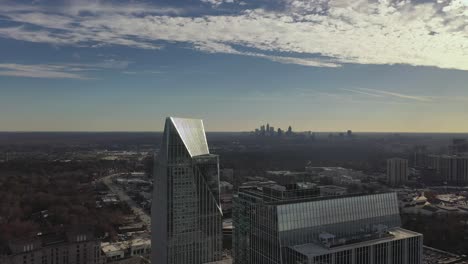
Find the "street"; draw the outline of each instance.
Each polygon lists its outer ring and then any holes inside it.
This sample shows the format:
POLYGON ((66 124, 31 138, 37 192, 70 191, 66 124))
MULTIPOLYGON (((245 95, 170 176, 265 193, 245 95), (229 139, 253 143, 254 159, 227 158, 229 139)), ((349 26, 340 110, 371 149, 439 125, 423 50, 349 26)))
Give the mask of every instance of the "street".
POLYGON ((116 176, 122 175, 120 173, 118 174, 113 174, 105 177, 101 179, 105 185, 109 188, 109 190, 118 196, 121 201, 126 202, 134 213, 136 215, 140 218, 143 223, 147 226, 147 230, 151 233, 151 216, 149 215, 137 204, 127 195, 123 189, 112 181, 113 177, 118 177, 116 176))

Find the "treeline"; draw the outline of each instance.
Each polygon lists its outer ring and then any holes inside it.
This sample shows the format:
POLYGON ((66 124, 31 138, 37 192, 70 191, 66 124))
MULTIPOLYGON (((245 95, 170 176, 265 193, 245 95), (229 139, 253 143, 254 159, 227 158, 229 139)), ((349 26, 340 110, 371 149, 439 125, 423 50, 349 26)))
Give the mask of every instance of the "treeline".
POLYGON ((92 226, 95 230, 97 235, 102 236, 106 233, 115 237, 114 227, 121 223, 123 215, 129 212, 128 208, 122 205, 111 208, 96 208, 96 200, 95 185, 93 181, 96 176, 95 172, 107 167, 99 162, 75 163, 42 162, 32 161, 30 162, 9 162, 0 164, 0 243, 5 244, 10 240, 16 238, 33 236, 39 232, 47 232, 70 228, 76 226, 92 226))
POLYGON ((394 154, 388 153, 374 145, 360 144, 305 144, 303 145, 273 145, 266 149, 248 149, 242 152, 236 151, 226 151, 219 149, 216 154, 220 155, 221 166, 229 168, 233 168, 242 175, 260 175, 266 170, 283 170, 304 171, 306 165, 309 161, 311 166, 339 166, 363 171, 368 173, 381 172, 385 172, 385 160, 394 154))
POLYGON ((424 244, 428 246, 460 254, 468 254, 468 217, 464 215, 448 213, 449 214, 426 216, 419 214, 402 214, 402 226, 407 229, 422 233, 424 237, 424 244))

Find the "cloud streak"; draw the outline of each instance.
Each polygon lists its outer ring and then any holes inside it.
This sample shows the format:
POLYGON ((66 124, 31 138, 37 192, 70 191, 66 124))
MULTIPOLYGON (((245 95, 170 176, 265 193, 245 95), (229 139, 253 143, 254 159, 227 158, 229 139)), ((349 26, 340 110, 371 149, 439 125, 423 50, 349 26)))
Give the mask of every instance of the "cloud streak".
MULTIPOLYGON (((96 47, 119 45, 143 49, 160 49, 172 42, 183 43, 202 52, 233 54, 261 58, 281 63, 320 67, 338 67, 343 64, 403 64, 464 70, 468 70, 468 9, 462 0, 433 1, 343 0, 274 0, 270 2, 283 7, 278 9, 264 7, 253 9, 244 9, 235 14, 216 13, 194 14, 182 9, 134 4, 111 6, 97 3, 66 6, 49 10, 38 7, 20 6, 10 2, 4 10, 4 4, 0 4, 0 16, 9 21, 8 26, 0 26, 0 37, 25 41, 85 47, 96 47)), ((205 1, 215 6, 236 1, 216 0, 205 1)))
POLYGON ((56 64, 27 64, 5 63, 0 63, 0 76, 22 77, 52 79, 66 79, 87 80, 94 79, 88 75, 89 71, 104 70, 117 70, 126 69, 129 63, 130 62, 110 59, 101 62, 91 63, 78 63, 56 64))
POLYGON ((63 79, 75 79, 84 80, 91 79, 81 74, 67 71, 66 67, 57 65, 48 65, 38 64, 34 65, 18 64, 10 64, 4 63, 0 65, 0 76, 26 77, 33 78, 63 79))
POLYGON ((346 91, 356 93, 369 96, 374 97, 384 97, 383 95, 374 93, 367 92, 359 90, 353 89, 348 89, 344 88, 339 90, 346 91))
POLYGON ((380 98, 385 97, 389 97, 403 99, 416 101, 423 102, 432 102, 434 98, 426 96, 409 95, 401 93, 385 91, 384 90, 372 89, 365 88, 349 89, 344 89, 346 88, 342 89, 341 90, 359 94, 374 97, 378 97, 380 98))

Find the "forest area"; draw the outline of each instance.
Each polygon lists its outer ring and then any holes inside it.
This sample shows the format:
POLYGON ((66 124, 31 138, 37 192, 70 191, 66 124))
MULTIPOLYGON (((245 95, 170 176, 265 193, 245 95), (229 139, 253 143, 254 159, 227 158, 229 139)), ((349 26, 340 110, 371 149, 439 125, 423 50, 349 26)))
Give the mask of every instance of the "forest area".
POLYGON ((101 161, 89 162, 70 162, 66 163, 46 161, 13 161, 0 164, 0 245, 12 239, 32 237, 39 233, 60 232, 76 227, 91 227, 99 238, 107 234, 111 238, 117 236, 114 227, 122 221, 122 217, 130 211, 125 204, 119 204, 113 207, 96 208, 97 192, 106 189, 96 179, 99 171, 104 171, 111 167, 110 163, 101 161))

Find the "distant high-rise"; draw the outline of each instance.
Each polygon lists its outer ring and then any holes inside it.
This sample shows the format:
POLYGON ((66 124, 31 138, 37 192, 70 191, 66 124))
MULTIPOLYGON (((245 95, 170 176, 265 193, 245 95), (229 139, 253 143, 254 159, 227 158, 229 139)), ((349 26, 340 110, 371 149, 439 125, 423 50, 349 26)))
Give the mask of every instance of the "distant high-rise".
POLYGON ((283 132, 281 128, 278 128, 277 130, 277 134, 278 136, 282 136, 283 132))
POLYGON ((422 145, 419 145, 414 147, 413 164, 413 166, 420 168, 423 168, 428 166, 428 151, 426 146, 422 145))
POLYGON ((389 184, 391 185, 395 185, 404 184, 408 179, 408 160, 399 158, 393 158, 387 160, 387 179, 389 184))
POLYGON ((166 121, 161 147, 155 165, 155 175, 152 214, 152 263, 163 264, 196 264, 219 260, 222 254, 222 212, 220 204, 219 183, 219 165, 218 156, 210 154, 208 147, 202 120, 177 118, 169 117, 166 121))
POLYGON ((421 264, 422 260, 423 238, 421 234, 400 228, 401 223, 396 193, 385 193, 370 195, 354 195, 326 197, 317 197, 317 192, 300 190, 297 193, 289 190, 278 188, 273 189, 264 187, 263 190, 253 188, 240 190, 234 200, 233 219, 233 252, 234 264, 251 264, 255 263, 286 264, 308 263, 313 264, 421 264))
POLYGON ((452 145, 450 146, 449 147, 450 154, 455 155, 465 154, 468 153, 468 141, 465 139, 459 139, 457 138, 452 140, 452 145))
POLYGON ((439 171, 441 176, 443 180, 451 184, 461 185, 465 185, 468 181, 468 157, 454 156, 439 156, 439 171))

